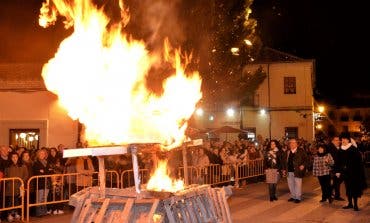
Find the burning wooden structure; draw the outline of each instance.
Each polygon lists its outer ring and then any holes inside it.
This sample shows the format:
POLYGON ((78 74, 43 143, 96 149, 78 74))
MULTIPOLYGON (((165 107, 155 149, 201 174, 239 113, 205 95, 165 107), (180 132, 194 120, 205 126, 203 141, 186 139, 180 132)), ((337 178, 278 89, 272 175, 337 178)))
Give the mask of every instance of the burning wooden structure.
POLYGON ((138 171, 137 156, 138 147, 134 144, 126 147, 106 147, 79 149, 66 150, 63 157, 69 157, 84 156, 88 155, 97 156, 99 161, 99 187, 90 187, 76 193, 70 199, 70 203, 75 209, 71 222, 76 223, 88 223, 92 222, 96 223, 105 222, 109 223, 122 222, 168 222, 173 223, 182 222, 186 223, 201 222, 231 222, 231 218, 227 199, 231 194, 230 188, 211 188, 210 185, 187 185, 184 190, 175 192, 157 191, 151 191, 141 188, 138 171), (109 155, 123 154, 127 153, 132 153, 135 187, 123 189, 115 188, 105 188, 104 156, 109 155))

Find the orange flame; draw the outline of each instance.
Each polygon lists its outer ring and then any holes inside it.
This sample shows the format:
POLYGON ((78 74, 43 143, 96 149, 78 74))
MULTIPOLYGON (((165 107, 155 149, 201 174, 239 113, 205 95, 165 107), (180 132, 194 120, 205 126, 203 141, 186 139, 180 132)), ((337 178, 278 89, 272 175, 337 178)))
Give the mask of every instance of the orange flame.
POLYGON ((44 27, 54 24, 58 16, 62 16, 66 19, 64 23, 66 28, 73 27, 75 31, 61 43, 55 57, 51 59, 43 66, 42 75, 48 90, 58 95, 60 104, 66 108, 70 117, 75 120, 77 119, 85 125, 85 137, 91 146, 114 144, 145 143, 160 143, 169 149, 179 145, 184 141, 187 121, 194 112, 196 104, 202 96, 201 91, 201 80, 197 71, 187 76, 184 71, 188 61, 183 62, 179 51, 172 50, 166 46, 164 50, 165 55, 161 56, 149 53, 142 41, 133 40, 122 33, 122 29, 128 22, 129 16, 122 1, 118 1, 121 12, 122 22, 108 27, 109 18, 89 0, 45 0, 40 11, 39 24, 44 27), (159 63, 161 59, 165 60, 171 63, 176 72, 163 82, 163 94, 159 96, 154 94, 146 88, 146 79, 149 70, 159 63))
POLYGON ((184 182, 181 180, 173 180, 168 176, 167 171, 167 161, 160 160, 158 163, 158 166, 154 173, 151 177, 147 185, 147 189, 150 190, 157 191, 161 191, 176 192, 184 189, 184 182))

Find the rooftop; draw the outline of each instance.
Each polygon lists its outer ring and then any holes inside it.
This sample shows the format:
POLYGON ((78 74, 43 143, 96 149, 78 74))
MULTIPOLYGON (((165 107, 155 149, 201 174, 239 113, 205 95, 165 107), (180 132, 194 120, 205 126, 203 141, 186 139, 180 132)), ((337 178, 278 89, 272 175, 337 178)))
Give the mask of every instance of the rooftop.
POLYGON ((36 63, 0 63, 0 91, 31 91, 46 90, 41 74, 42 64, 36 63))

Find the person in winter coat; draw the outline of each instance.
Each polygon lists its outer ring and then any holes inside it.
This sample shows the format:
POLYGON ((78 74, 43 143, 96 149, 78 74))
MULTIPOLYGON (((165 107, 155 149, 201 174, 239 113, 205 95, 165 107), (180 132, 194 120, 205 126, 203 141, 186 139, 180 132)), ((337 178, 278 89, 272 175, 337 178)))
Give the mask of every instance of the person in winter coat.
MULTIPOLYGON (((19 178, 24 182, 28 179, 28 172, 27 167, 20 162, 18 153, 14 152, 12 152, 9 156, 11 162, 9 166, 5 169, 5 176, 8 178, 18 177, 19 178)), ((5 188, 5 193, 8 207, 17 206, 21 204, 21 197, 23 196, 23 192, 21 186, 21 182, 18 180, 7 181, 5 188)), ((18 210, 13 210, 8 213, 8 217, 7 218, 8 222, 12 222, 14 219, 18 220, 22 217, 19 214, 18 210)))
POLYGON ((363 192, 367 187, 365 175, 365 171, 363 162, 361 154, 357 148, 353 146, 350 142, 351 140, 349 132, 345 132, 340 135, 340 137, 342 144, 338 155, 339 157, 339 162, 336 168, 336 173, 335 173, 337 177, 342 177, 344 180, 346 190, 346 194, 348 199, 348 204, 342 208, 347 209, 353 208, 355 211, 359 211, 358 204, 358 198, 362 196, 363 192))
POLYGON ((328 145, 327 147, 328 151, 333 158, 334 160, 334 166, 332 169, 331 175, 332 181, 332 189, 334 192, 334 200, 343 201, 344 201, 340 194, 340 189, 342 182, 343 184, 343 179, 339 177, 339 179, 335 174, 335 166, 337 162, 338 164, 338 154, 340 150, 340 142, 339 135, 335 135, 337 136, 333 136, 331 141, 328 145))
POLYGON ((308 159, 307 154, 302 148, 298 147, 298 143, 296 139, 293 138, 289 140, 289 148, 283 157, 282 164, 283 168, 283 175, 286 175, 291 198, 287 201, 291 202, 300 203, 302 194, 302 178, 304 177, 308 163, 308 159))
POLYGON ((271 140, 267 148, 268 150, 265 157, 264 161, 266 170, 266 182, 268 185, 269 191, 270 201, 278 200, 276 195, 277 183, 280 175, 279 171, 281 168, 281 162, 280 158, 278 154, 279 149, 278 148, 278 142, 275 140, 271 140))
MULTIPOLYGON (((48 175, 53 174, 52 169, 47 161, 47 153, 46 149, 41 148, 43 149, 38 150, 36 156, 36 160, 33 165, 33 172, 34 176, 44 175, 48 175)), ((47 198, 51 186, 51 182, 50 178, 39 177, 41 178, 36 178, 35 184, 36 196, 36 202, 38 203, 42 203, 47 202, 47 198)), ((36 215, 39 216, 45 215, 47 214, 47 210, 45 205, 41 205, 36 207, 36 215)))
POLYGON ((332 190, 331 187, 330 180, 331 182, 330 170, 331 172, 331 166, 333 166, 334 162, 334 160, 330 153, 327 152, 327 149, 325 145, 319 145, 318 148, 317 154, 314 156, 313 161, 313 176, 316 176, 318 179, 321 187, 322 195, 322 199, 319 201, 322 202, 329 201, 329 203, 332 203, 333 199, 331 195, 332 190))

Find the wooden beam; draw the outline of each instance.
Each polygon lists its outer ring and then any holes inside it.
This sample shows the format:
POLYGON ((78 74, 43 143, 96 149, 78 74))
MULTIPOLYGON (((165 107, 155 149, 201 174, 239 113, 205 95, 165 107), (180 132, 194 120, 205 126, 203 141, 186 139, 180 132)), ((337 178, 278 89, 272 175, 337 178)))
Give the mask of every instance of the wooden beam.
POLYGON ((134 199, 128 199, 126 203, 125 204, 124 210, 121 213, 120 218, 118 222, 127 223, 129 222, 130 213, 133 205, 134 203, 134 199))
POLYGON ((99 212, 96 217, 94 223, 101 223, 103 221, 104 217, 105 214, 109 204, 110 200, 111 199, 106 198, 108 199, 105 199, 105 200, 100 208, 99 212))
POLYGON ((105 198, 106 190, 106 183, 105 168, 104 157, 100 156, 98 156, 99 170, 99 181, 100 197, 105 198))
POLYGON ((100 147, 84 148, 68 149, 63 151, 63 158, 77 157, 84 156, 102 156, 113 155, 126 154, 128 151, 127 146, 114 146, 110 147, 108 146, 106 147, 100 147))
POLYGON ((153 223, 153 215, 154 215, 159 203, 159 199, 156 199, 153 203, 153 204, 149 213, 148 214, 148 221, 149 223, 153 223))

